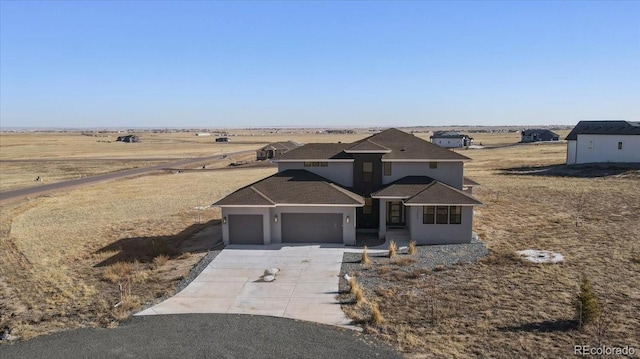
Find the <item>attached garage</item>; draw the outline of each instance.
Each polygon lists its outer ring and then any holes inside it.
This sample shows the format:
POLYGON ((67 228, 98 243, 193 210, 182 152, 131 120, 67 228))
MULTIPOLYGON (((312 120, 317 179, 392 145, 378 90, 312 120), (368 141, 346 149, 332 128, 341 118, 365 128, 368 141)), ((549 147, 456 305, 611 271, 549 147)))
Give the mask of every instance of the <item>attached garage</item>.
POLYGON ((282 213, 282 243, 343 243, 343 215, 340 213, 282 213))
POLYGON ((257 215, 231 214, 228 215, 229 237, 229 244, 256 244, 260 245, 264 244, 263 229, 263 215, 257 215))

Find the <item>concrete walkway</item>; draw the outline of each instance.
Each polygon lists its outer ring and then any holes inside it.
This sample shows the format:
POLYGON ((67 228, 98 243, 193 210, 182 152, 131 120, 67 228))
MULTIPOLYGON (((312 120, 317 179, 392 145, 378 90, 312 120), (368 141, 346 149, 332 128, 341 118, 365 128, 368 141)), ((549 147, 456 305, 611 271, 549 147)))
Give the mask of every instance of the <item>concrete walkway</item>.
POLYGON ((335 297, 338 293, 339 276, 344 250, 343 245, 306 244, 304 245, 273 245, 265 246, 235 245, 227 246, 203 271, 198 277, 183 290, 173 297, 136 315, 146 315, 194 313, 218 313, 263 315, 289 318, 347 327, 354 329, 342 311, 335 297), (263 282, 262 277, 266 268, 280 268, 274 282, 263 282))

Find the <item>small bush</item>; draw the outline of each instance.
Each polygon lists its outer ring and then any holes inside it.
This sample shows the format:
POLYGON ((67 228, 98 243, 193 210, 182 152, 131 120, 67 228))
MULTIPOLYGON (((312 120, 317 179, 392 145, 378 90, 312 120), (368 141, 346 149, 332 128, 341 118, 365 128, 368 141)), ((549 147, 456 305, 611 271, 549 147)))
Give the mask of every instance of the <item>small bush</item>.
POLYGON ((363 302, 364 302, 364 294, 362 288, 358 285, 356 284, 351 290, 351 294, 354 295, 355 299, 355 302, 359 304, 363 302))
POLYGON ((416 251, 416 242, 412 240, 413 241, 410 241, 408 249, 408 254, 410 255, 414 255, 416 251))
POLYGON ((105 269, 102 275, 103 279, 113 283, 117 283, 124 279, 132 275, 133 271, 133 265, 128 262, 118 262, 113 264, 105 269))
POLYGON ((170 258, 166 255, 157 255, 153 260, 153 267, 156 269, 166 264, 169 259, 170 258))
POLYGON ((438 265, 433 268, 433 271, 437 272, 442 271, 445 269, 444 265, 438 265))
POLYGON ((600 309, 595 292, 588 278, 583 277, 581 281, 579 294, 576 297, 574 305, 575 307, 576 319, 581 328, 596 321, 600 315, 600 309))
POLYGON ((411 264, 416 262, 416 259, 412 258, 406 258, 408 257, 400 258, 402 257, 398 257, 394 259, 393 259, 392 263, 398 266, 407 266, 411 264))
POLYGON ((377 304, 378 303, 372 303, 371 306, 371 312, 370 323, 374 325, 380 325, 384 320, 377 304))
POLYGON ((358 286, 355 276, 351 276, 349 280, 350 293, 353 294, 354 288, 358 286))
POLYGON ((361 263, 364 265, 369 265, 370 263, 370 259, 367 252, 367 246, 364 246, 362 254, 361 263))
POLYGON ((388 254, 389 258, 393 258, 394 257, 397 255, 397 249, 396 242, 393 240, 391 240, 389 246, 389 252, 388 254))

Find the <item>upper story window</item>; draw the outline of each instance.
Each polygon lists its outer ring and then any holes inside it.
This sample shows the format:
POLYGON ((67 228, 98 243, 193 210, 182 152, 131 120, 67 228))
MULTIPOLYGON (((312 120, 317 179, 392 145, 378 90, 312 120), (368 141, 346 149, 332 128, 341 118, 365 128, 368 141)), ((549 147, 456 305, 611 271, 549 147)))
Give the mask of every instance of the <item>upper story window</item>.
POLYGON ((623 142, 618 142, 618 150, 622 150, 623 148, 623 142))
POLYGON ((429 168, 434 169, 438 167, 438 163, 436 162, 432 162, 434 161, 430 162, 429 163, 429 168))
POLYGON ((363 162, 363 182, 372 182, 373 180, 373 163, 371 162, 363 162))
POLYGON ((304 167, 326 167, 328 166, 328 162, 304 162, 304 167))
POLYGON ((392 163, 390 162, 385 162, 383 163, 384 169, 384 175, 387 176, 391 176, 392 172, 392 163))

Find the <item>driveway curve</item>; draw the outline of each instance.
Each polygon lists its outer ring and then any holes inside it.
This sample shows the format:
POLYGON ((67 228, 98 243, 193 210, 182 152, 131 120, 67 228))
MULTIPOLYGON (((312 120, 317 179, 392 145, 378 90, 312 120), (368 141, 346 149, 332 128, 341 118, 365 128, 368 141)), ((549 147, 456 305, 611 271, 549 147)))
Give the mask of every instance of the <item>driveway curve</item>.
POLYGON ((0 347, 1 358, 143 358, 313 358, 401 358, 391 347, 377 342, 367 335, 355 331, 288 319, 262 316, 214 314, 184 314, 176 315, 134 317, 117 328, 111 329, 95 328, 66 331, 0 347))

